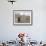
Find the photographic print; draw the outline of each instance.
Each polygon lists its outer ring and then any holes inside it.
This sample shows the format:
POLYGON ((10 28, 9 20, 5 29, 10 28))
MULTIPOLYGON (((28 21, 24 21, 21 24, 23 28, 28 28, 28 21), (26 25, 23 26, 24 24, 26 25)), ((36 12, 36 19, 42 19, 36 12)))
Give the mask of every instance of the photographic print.
POLYGON ((13 24, 32 24, 32 10, 13 10, 13 24))

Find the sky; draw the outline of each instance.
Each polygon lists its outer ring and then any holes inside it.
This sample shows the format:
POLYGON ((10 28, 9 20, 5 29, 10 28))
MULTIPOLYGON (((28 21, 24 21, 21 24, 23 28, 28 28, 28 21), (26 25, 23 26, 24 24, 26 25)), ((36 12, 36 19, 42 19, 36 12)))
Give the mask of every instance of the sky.
POLYGON ((8 40, 15 40, 17 36, 19 33, 20 32, 24 32, 30 34, 28 35, 32 35, 30 37, 34 40, 41 41, 41 40, 45 41, 46 39, 46 0, 17 0, 16 3, 13 4, 13 5, 9 2, 7 1, 9 0, 0 0, 0 41, 5 40, 5 41, 8 40), (33 15, 31 16, 33 16, 32 20, 33 22, 32 26, 19 26, 13 25, 13 10, 32 10, 33 11, 33 15))

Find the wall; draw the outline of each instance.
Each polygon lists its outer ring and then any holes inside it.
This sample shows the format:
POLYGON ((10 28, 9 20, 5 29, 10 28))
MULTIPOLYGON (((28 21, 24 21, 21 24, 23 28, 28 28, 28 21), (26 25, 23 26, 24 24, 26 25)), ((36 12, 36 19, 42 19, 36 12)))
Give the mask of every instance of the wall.
POLYGON ((44 40, 42 41, 46 40, 46 0, 17 0, 16 3, 13 4, 13 5, 9 2, 6 1, 8 0, 0 0, 0 40, 8 40, 15 39, 17 36, 18 32, 25 32, 30 34, 32 39, 37 40, 37 41, 44 40), (33 10, 33 25, 31 26, 14 26, 13 23, 13 10, 15 10, 16 9, 20 10, 19 9, 21 10, 22 9, 26 10, 24 9, 27 9, 30 10, 28 9, 33 10))

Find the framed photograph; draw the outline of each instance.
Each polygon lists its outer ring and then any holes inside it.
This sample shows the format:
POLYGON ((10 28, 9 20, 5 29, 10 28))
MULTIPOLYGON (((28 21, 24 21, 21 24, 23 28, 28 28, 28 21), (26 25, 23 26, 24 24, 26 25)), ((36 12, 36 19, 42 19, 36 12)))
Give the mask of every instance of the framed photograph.
POLYGON ((26 25, 24 24, 28 25, 30 25, 28 24, 32 25, 32 10, 13 10, 13 24, 16 25, 26 25))

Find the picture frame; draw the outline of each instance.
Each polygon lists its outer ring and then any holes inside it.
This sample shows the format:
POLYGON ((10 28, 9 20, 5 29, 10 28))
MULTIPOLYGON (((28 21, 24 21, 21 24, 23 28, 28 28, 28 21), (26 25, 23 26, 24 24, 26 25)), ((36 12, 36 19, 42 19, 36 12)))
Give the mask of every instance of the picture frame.
POLYGON ((13 10, 13 25, 32 25, 33 23, 32 19, 33 21, 33 16, 32 12, 33 14, 32 10, 13 10))

